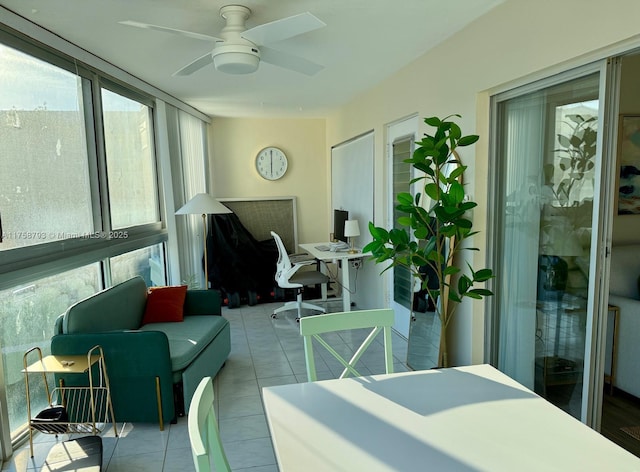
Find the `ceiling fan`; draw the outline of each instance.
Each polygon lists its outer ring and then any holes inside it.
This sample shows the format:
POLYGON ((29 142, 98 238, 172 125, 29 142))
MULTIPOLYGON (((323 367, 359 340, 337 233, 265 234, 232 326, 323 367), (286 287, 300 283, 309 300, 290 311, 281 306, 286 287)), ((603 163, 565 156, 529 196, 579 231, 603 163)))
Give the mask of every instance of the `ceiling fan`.
POLYGON ((121 21, 120 24, 170 33, 215 43, 212 51, 196 59, 175 72, 173 76, 187 76, 213 63, 214 67, 221 72, 232 74, 245 74, 255 72, 262 61, 307 75, 313 75, 322 70, 323 66, 298 56, 267 47, 267 44, 287 39, 326 26, 326 24, 309 12, 299 14, 246 29, 245 22, 252 12, 249 8, 239 5, 227 5, 220 8, 220 14, 226 21, 226 25, 220 32, 219 37, 134 21, 121 21))

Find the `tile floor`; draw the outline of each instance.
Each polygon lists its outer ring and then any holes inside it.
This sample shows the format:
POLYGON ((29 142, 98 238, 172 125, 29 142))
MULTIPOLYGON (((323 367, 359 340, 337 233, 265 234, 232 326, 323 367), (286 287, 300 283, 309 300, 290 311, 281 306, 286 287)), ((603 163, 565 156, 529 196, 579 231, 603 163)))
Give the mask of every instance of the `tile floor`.
MULTIPOLYGON (((273 308, 281 304, 259 304, 253 307, 244 306, 231 310, 224 308, 222 313, 231 323, 232 350, 226 365, 215 379, 215 390, 220 432, 229 462, 234 471, 273 472, 278 470, 264 413, 261 396, 262 387, 307 381, 302 340, 299 334, 294 312, 282 313, 275 321, 270 318, 273 308)), ((169 425, 162 432, 154 424, 117 424, 119 434, 116 438, 112 427, 103 433, 104 458, 104 472, 194 472, 186 425, 186 417, 181 417, 177 423, 169 425)), ((47 453, 56 440, 54 436, 37 435, 34 445, 34 459, 30 458, 28 444, 20 448, 2 468, 2 472, 19 472, 33 470, 47 470, 43 465, 47 453)), ((378 346, 371 346, 361 360, 363 375, 384 372, 381 339, 378 346)), ((394 334, 392 342, 395 360, 394 367, 397 372, 406 370, 407 340, 394 334)), ((316 361, 319 379, 334 378, 342 368, 337 362, 324 357, 316 361)), ((342 350, 350 350, 349 346, 363 338, 361 333, 345 333, 333 340, 343 342, 342 350)), ((340 311, 341 303, 329 302, 328 311, 340 311)), ((62 436, 58 440, 68 439, 62 436)))

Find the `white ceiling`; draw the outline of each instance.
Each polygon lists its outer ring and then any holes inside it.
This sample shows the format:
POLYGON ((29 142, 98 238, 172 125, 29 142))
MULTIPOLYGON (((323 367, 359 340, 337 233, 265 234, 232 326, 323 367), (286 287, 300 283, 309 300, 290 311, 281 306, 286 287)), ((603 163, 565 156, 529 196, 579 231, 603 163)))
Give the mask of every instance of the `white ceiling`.
POLYGON ((226 23, 219 15, 219 8, 233 1, 222 0, 0 0, 0 5, 38 24, 211 116, 323 117, 330 110, 348 102, 360 93, 374 86, 503 1, 499 0, 318 0, 242 0, 237 2, 252 9, 247 28, 308 11, 327 23, 325 27, 269 46, 298 55, 325 66, 321 72, 311 77, 262 63, 256 73, 245 75, 226 75, 209 66, 187 77, 173 77, 174 72, 211 49, 211 43, 157 31, 128 27, 117 22, 131 20, 217 36, 226 23))

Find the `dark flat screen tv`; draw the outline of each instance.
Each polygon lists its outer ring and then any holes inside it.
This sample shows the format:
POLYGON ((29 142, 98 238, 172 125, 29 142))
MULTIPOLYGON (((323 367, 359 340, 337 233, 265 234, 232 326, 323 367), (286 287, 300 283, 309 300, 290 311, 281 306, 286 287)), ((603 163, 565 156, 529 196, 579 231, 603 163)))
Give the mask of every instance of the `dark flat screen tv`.
POLYGON ((339 209, 334 209, 334 215, 333 219, 334 227, 333 232, 335 241, 342 241, 348 243, 347 237, 344 236, 344 231, 345 221, 347 221, 349 217, 348 211, 339 209))

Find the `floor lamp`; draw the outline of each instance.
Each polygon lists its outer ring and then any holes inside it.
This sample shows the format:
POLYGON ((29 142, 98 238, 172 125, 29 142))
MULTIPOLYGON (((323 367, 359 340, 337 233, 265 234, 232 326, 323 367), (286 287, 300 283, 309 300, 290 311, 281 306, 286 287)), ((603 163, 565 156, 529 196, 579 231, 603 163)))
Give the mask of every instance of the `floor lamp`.
POLYGON ((183 206, 175 212, 176 215, 191 214, 201 214, 203 222, 203 234, 204 258, 205 288, 209 289, 208 268, 207 245, 206 236, 207 238, 207 225, 206 216, 209 214, 224 214, 233 213, 230 209, 221 203, 217 199, 206 193, 199 193, 192 198, 183 206))

